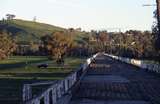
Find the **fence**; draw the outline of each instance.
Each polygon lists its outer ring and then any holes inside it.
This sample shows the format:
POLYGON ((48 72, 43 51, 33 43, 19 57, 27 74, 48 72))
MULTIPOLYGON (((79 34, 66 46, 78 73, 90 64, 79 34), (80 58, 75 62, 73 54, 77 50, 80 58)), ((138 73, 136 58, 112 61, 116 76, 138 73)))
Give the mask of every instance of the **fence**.
POLYGON ((70 90, 76 82, 78 82, 85 73, 88 66, 89 66, 93 59, 97 57, 98 53, 94 55, 93 56, 93 57, 87 59, 85 63, 79 68, 74 72, 72 73, 67 77, 63 80, 61 80, 54 84, 53 82, 45 83, 38 83, 28 84, 24 84, 23 91, 23 100, 24 104, 41 104, 43 102, 45 104, 57 104, 58 101, 62 96, 67 95, 71 96, 70 90), (32 97, 32 86, 38 85, 42 85, 45 84, 50 84, 52 85, 39 95, 35 97, 32 97))
POLYGON ((106 54, 104 52, 104 55, 108 56, 114 59, 119 60, 123 62, 137 66, 141 68, 146 69, 150 71, 157 72, 155 73, 160 73, 160 65, 151 63, 146 63, 145 61, 141 60, 131 59, 123 57, 120 57, 112 55, 106 54))

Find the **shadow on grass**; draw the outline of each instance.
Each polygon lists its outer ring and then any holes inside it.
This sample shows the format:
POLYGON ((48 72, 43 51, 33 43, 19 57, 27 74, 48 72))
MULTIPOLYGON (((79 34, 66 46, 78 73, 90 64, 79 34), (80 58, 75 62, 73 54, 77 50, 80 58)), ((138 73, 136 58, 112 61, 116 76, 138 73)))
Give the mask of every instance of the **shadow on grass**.
POLYGON ((1 75, 8 76, 8 75, 12 77, 34 77, 32 78, 36 77, 34 78, 39 77, 62 77, 62 78, 66 77, 69 73, 60 73, 56 72, 58 73, 6 73, 0 74, 1 75))
MULTIPOLYGON (((26 63, 27 62, 20 62, 18 63, 14 64, 16 63, 12 64, 0 64, 0 70, 11 69, 17 68, 21 68, 27 66, 26 63)), ((28 65, 42 62, 47 61, 49 60, 46 59, 44 60, 38 60, 30 61, 29 60, 28 65)))

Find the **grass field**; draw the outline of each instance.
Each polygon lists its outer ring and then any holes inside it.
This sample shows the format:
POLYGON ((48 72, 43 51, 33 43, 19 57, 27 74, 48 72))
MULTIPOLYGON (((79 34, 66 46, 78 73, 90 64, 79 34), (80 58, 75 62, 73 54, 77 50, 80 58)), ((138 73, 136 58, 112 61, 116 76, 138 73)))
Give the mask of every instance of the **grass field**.
POLYGON ((78 68, 85 60, 85 58, 81 58, 83 59, 73 57, 67 58, 66 57, 64 66, 58 66, 55 62, 55 61, 50 60, 49 61, 47 57, 37 56, 14 56, 2 61, 0 61, 0 104, 19 104, 20 101, 21 103, 22 97, 22 89, 23 84, 28 83, 38 82, 43 81, 55 81, 60 80, 64 78, 70 73, 74 70, 78 68), (49 67, 47 68, 37 68, 37 65, 41 63, 48 63, 49 67))

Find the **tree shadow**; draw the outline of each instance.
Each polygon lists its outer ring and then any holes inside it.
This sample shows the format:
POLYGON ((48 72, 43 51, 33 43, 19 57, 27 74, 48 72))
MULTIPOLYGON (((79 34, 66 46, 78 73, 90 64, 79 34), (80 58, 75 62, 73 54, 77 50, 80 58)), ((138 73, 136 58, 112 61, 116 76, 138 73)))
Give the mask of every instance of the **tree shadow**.
MULTIPOLYGON (((18 63, 14 64, 16 63, 10 64, 0 64, 0 70, 12 69, 17 68, 21 68, 27 66, 26 62, 20 62, 18 63)), ((35 61, 30 61, 29 60, 28 65, 38 63, 40 63, 48 60, 46 59, 44 60, 35 60, 37 61, 33 60, 35 61)))

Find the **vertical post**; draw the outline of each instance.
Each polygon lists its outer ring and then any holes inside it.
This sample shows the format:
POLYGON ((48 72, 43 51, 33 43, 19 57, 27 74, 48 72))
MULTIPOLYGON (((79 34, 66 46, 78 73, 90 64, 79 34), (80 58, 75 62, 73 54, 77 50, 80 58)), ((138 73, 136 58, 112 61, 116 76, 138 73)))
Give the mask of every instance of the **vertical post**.
POLYGON ((75 72, 74 75, 74 84, 77 80, 77 72, 75 72))
POLYGON ((64 81, 62 80, 59 85, 60 85, 60 93, 61 97, 65 92, 64 83, 64 81))
POLYGON ((44 96, 44 104, 49 104, 50 103, 49 99, 50 101, 49 97, 50 99, 49 95, 49 91, 47 91, 44 96))
POLYGON ((32 98, 32 93, 31 86, 29 84, 25 84, 23 87, 23 101, 30 100, 28 99, 32 98))
MULTIPOLYGON (((25 69, 28 69, 28 58, 26 54, 26 58, 25 69)), ((24 46, 24 48, 25 48, 25 47, 24 46)))
POLYGON ((160 49, 160 45, 159 47, 160 41, 160 0, 156 0, 157 8, 157 16, 158 28, 158 32, 157 41, 157 45, 158 47, 156 48, 160 49))
POLYGON ((52 103, 55 104, 57 103, 57 100, 56 89, 53 88, 52 91, 52 103))
POLYGON ((68 90, 68 79, 66 78, 64 82, 65 84, 65 92, 69 91, 68 90))
POLYGON ((61 96, 61 86, 59 82, 57 85, 57 97, 60 98, 61 96))
POLYGON ((36 99, 34 103, 35 104, 40 104, 40 99, 36 99))
POLYGON ((61 88, 62 94, 61 92, 62 96, 65 92, 65 81, 63 81, 65 80, 61 81, 61 88))
POLYGON ((158 27, 159 35, 160 33, 160 0, 156 0, 157 6, 157 17, 158 27))

